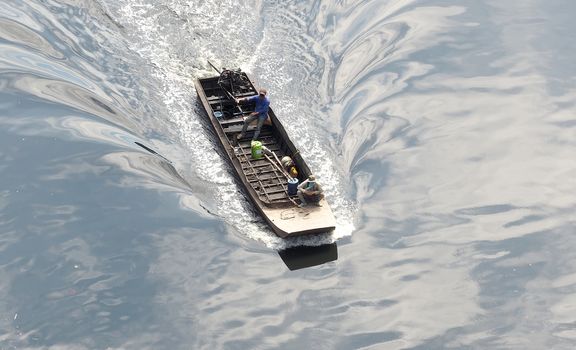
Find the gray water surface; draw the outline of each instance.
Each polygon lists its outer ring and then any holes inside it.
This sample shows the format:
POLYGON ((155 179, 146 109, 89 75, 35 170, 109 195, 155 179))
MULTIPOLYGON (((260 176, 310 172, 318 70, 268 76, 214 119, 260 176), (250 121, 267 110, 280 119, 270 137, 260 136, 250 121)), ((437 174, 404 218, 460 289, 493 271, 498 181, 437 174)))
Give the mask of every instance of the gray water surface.
POLYGON ((576 347, 576 198, 576 64, 576 25, 573 20, 576 4, 566 0, 534 1, 377 0, 349 1, 5 0, 0 6, 0 349, 542 349, 572 349, 576 347), (339 223, 335 233, 286 241, 277 238, 251 208, 218 150, 194 91, 194 79, 214 74, 207 60, 221 67, 242 69, 269 90, 274 109, 322 184, 339 223))

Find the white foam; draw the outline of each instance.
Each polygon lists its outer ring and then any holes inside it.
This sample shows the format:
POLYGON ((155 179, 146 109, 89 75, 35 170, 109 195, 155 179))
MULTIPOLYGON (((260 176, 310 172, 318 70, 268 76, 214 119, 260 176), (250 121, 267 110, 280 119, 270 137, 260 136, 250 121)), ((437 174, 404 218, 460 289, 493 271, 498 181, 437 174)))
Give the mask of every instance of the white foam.
MULTIPOLYGON (((215 184, 217 214, 249 238, 263 242, 268 248, 281 249, 296 245, 316 245, 331 243, 340 238, 351 234, 354 225, 346 220, 350 216, 350 204, 343 200, 337 185, 339 181, 333 170, 332 164, 317 142, 306 150, 306 156, 313 159, 312 167, 317 169, 335 212, 339 226, 334 234, 300 238, 286 242, 274 235, 261 219, 250 211, 246 200, 242 195, 230 172, 230 167, 217 152, 210 151, 216 144, 204 130, 199 116, 193 112, 204 113, 193 103, 197 100, 193 82, 195 77, 215 74, 206 67, 207 60, 232 67, 239 66, 245 70, 250 70, 260 56, 265 56, 267 49, 261 45, 267 38, 246 37, 246 33, 253 33, 254 20, 250 21, 252 11, 232 2, 218 3, 204 2, 200 4, 177 0, 165 1, 165 6, 145 0, 131 0, 118 5, 119 21, 127 30, 131 39, 131 48, 154 66, 153 75, 160 83, 159 92, 169 113, 168 118, 178 132, 177 136, 189 151, 190 163, 197 166, 192 170, 199 178, 215 184), (233 21, 229 19, 242 17, 244 21, 233 21), (247 11, 246 16, 239 15, 237 11, 247 11), (223 63, 214 57, 231 60, 223 63), (217 42, 224 43, 215 48, 217 42)), ((288 75, 276 79, 290 79, 288 75)), ((306 140, 311 145, 312 140, 306 140)))

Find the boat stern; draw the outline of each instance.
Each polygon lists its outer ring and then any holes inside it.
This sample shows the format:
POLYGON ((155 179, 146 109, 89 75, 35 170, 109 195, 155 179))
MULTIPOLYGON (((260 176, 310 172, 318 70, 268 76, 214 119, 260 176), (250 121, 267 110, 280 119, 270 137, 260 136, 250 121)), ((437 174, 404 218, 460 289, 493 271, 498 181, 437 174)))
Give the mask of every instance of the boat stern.
POLYGON ((336 225, 334 216, 327 202, 323 199, 320 203, 321 206, 310 205, 302 208, 296 206, 285 208, 263 208, 264 214, 276 234, 283 238, 310 234, 327 233, 333 231, 336 225))

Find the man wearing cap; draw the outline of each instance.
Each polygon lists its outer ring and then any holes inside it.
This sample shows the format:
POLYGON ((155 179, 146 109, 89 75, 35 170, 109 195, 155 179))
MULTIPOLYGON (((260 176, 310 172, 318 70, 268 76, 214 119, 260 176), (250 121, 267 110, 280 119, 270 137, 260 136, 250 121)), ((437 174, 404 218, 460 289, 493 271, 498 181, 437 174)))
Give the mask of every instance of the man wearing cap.
POLYGON ((244 120, 244 124, 241 133, 237 137, 238 140, 244 137, 247 130, 248 125, 255 120, 258 119, 257 127, 254 135, 252 139, 257 140, 261 130, 262 126, 268 117, 268 113, 270 101, 267 96, 267 92, 265 88, 260 88, 257 95, 246 98, 236 99, 236 103, 247 102, 255 102, 255 110, 244 120))
POLYGON ((320 206, 319 202, 323 197, 323 191, 320 185, 316 181, 315 175, 310 175, 307 180, 306 180, 299 185, 297 193, 301 203, 298 207, 303 207, 310 203, 317 206, 320 206))

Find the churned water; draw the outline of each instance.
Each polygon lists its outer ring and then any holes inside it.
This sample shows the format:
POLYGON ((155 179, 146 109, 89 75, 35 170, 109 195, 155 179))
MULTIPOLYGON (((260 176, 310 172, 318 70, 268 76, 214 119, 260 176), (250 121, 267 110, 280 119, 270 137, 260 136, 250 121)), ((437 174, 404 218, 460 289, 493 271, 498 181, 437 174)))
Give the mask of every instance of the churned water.
POLYGON ((572 349, 576 347, 576 86, 576 25, 573 20, 576 4, 567 0, 534 1, 376 0, 357 1, 7 0, 0 2, 0 349, 572 349), (285 241, 276 237, 252 209, 221 153, 194 91, 194 79, 215 74, 207 60, 222 68, 241 68, 269 91, 274 109, 324 187, 339 224, 334 233, 285 241))

